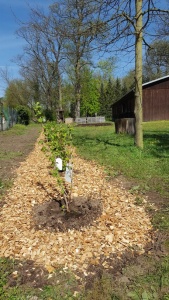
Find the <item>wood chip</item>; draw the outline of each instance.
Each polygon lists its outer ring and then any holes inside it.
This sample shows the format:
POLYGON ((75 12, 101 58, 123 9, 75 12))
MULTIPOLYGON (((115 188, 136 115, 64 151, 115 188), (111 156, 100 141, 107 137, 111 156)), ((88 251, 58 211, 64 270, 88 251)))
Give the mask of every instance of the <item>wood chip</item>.
POLYGON ((83 271, 86 275, 86 270, 91 263, 95 265, 99 264, 102 256, 106 257, 102 265, 106 268, 110 267, 106 259, 116 252, 119 256, 129 248, 137 246, 138 252, 143 252, 144 247, 150 239, 151 224, 150 220, 143 207, 134 206, 135 197, 121 186, 112 185, 108 182, 103 168, 94 163, 81 159, 73 150, 73 195, 77 197, 90 197, 93 202, 100 201, 103 208, 102 214, 90 225, 78 230, 72 229, 65 232, 52 232, 46 228, 45 229, 35 230, 35 225, 32 217, 35 205, 39 205, 51 200, 49 195, 54 192, 56 196, 59 195, 59 187, 55 178, 50 175, 50 163, 41 150, 41 145, 37 142, 34 149, 17 170, 17 176, 12 187, 6 194, 6 202, 1 211, 1 216, 0 223, 1 227, 0 238, 0 256, 11 257, 22 259, 32 259, 37 263, 45 265, 49 272, 60 266, 74 270, 83 271))

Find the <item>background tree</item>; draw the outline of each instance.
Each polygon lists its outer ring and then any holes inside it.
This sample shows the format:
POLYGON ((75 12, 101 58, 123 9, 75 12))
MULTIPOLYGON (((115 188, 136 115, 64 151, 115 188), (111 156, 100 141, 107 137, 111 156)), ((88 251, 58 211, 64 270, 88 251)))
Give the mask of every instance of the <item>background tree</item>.
POLYGON ((123 82, 122 83, 121 96, 125 96, 123 95, 127 94, 128 90, 127 86, 125 81, 123 82))
POLYGON ((129 91, 134 88, 135 84, 135 79, 134 81, 135 74, 135 70, 131 69, 132 70, 129 70, 127 74, 122 78, 122 85, 125 86, 127 91, 129 91))
POLYGON ((115 93, 114 86, 111 79, 109 79, 107 84, 105 88, 104 97, 105 95, 104 100, 102 110, 107 120, 111 120, 112 116, 111 106, 112 104, 115 100, 115 93))
MULTIPOLYGON (((156 26, 155 28, 157 36, 157 39, 162 40, 162 39, 165 40, 167 39, 168 41, 169 35, 169 21, 168 14, 164 13, 160 15, 160 22, 158 23, 158 27, 156 26)), ((168 11, 169 9, 169 0, 166 0, 165 2, 165 6, 168 11)))
POLYGON ((114 102, 120 99, 121 96, 123 95, 122 86, 121 80, 117 77, 114 85, 114 101, 112 102, 114 102))
POLYGON ((105 116, 105 94, 104 85, 102 81, 100 85, 100 89, 99 100, 98 98, 99 102, 99 107, 100 107, 99 111, 99 115, 104 116, 105 116))
POLYGON ((23 38, 26 42, 26 46, 24 48, 24 54, 18 58, 19 63, 21 68, 21 73, 24 78, 31 84, 33 80, 35 82, 34 89, 34 99, 35 101, 39 100, 46 110, 56 111, 56 108, 62 107, 61 98, 61 75, 59 65, 64 57, 61 57, 62 39, 59 35, 57 30, 56 21, 54 17, 52 12, 50 11, 48 16, 44 15, 44 14, 37 10, 32 10, 31 15, 31 19, 28 23, 21 27, 18 31, 18 35, 23 38))
POLYGON ((84 66, 91 62, 91 49, 97 34, 102 30, 102 24, 99 19, 100 9, 99 2, 95 1, 85 0, 74 0, 70 1, 66 0, 67 1, 59 1, 52 6, 53 11, 60 24, 61 33, 65 39, 65 50, 67 59, 72 67, 74 74, 74 84, 75 106, 75 117, 80 117, 80 111, 81 95, 82 83, 81 72, 84 66))
POLYGON ((108 57, 108 58, 103 60, 103 59, 98 61, 96 68, 96 72, 98 79, 104 83, 109 81, 109 79, 112 80, 114 76, 114 72, 116 68, 116 58, 114 57, 108 57))
POLYGON ((26 106, 30 106, 31 99, 30 95, 31 95, 29 87, 26 83, 27 82, 17 79, 19 80, 11 80, 6 90, 4 99, 6 104, 7 105, 13 108, 15 108, 19 105, 26 106))
POLYGON ((30 121, 31 113, 29 108, 25 106, 21 105, 19 105, 19 107, 18 105, 16 109, 17 111, 17 119, 18 123, 25 125, 29 125, 30 121))
MULTIPOLYGON (((63 1, 57 1, 49 7, 49 15, 45 14, 35 9, 31 11, 31 20, 19 29, 18 34, 25 40, 27 44, 23 51, 28 58, 26 62, 22 64, 22 74, 30 78, 34 78, 38 75, 38 80, 35 82, 39 84, 41 99, 38 100, 49 109, 56 109, 56 107, 62 107, 62 78, 61 73, 65 71, 63 61, 66 61, 72 67, 74 78, 75 117, 80 115, 81 90, 82 86, 81 71, 84 65, 91 63, 91 57, 92 49, 96 35, 103 31, 103 23, 99 20, 100 12, 100 6, 103 1, 75 0, 67 0, 63 1)), ((19 61, 22 61, 20 56, 19 61)))
POLYGON ((98 81, 93 75, 92 71, 88 68, 86 66, 83 70, 82 75, 82 86, 81 93, 82 91, 81 106, 81 115, 84 116, 92 116, 98 113, 100 108, 99 98, 98 81))
POLYGON ((156 41, 149 45, 149 47, 146 53, 145 61, 143 67, 144 82, 145 81, 149 81, 169 74, 169 41, 165 40, 156 40, 156 41))
POLYGON ((142 48, 143 42, 147 45, 143 32, 148 31, 150 25, 153 21, 157 20, 157 17, 160 16, 160 12, 165 13, 168 12, 160 8, 160 3, 158 8, 156 8, 153 0, 135 0, 135 2, 130 0, 126 1, 120 0, 122 1, 111 0, 113 1, 105 1, 105 9, 103 18, 105 18, 105 14, 107 14, 107 19, 108 29, 111 34, 112 35, 108 35, 108 39, 106 45, 111 45, 115 42, 118 43, 118 48, 125 50, 127 49, 131 51, 134 47, 135 55, 135 118, 136 120, 135 125, 136 129, 135 138, 135 143, 139 148, 143 148, 143 141, 142 118, 142 65, 142 48), (112 37, 110 40, 110 36, 112 37))

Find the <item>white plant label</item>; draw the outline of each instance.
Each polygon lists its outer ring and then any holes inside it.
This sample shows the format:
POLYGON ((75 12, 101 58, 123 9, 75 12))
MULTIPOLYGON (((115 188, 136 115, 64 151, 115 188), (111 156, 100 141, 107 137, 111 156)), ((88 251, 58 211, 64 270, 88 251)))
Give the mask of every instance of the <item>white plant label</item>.
POLYGON ((62 159, 60 158, 56 158, 55 163, 56 168, 57 167, 59 171, 62 171, 62 159))
POLYGON ((72 164, 70 163, 69 162, 66 166, 65 177, 65 181, 69 183, 73 182, 72 181, 72 164))

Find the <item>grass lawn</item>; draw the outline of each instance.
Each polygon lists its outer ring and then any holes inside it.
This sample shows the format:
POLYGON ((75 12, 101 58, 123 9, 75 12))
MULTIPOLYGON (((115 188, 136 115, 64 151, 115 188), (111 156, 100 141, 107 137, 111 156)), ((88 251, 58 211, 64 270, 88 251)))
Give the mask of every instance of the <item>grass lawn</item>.
POLYGON ((78 148, 78 152, 85 158, 91 160, 95 160, 104 165, 107 171, 110 176, 115 176, 122 174, 129 179, 133 179, 137 182, 138 188, 160 192, 161 196, 165 196, 169 199, 169 122, 165 121, 161 122, 154 122, 144 123, 144 150, 141 150, 134 146, 133 136, 122 134, 115 134, 115 130, 113 125, 104 127, 82 127, 78 126, 74 128, 73 135, 73 143, 78 148))
MULTIPOLYGON (((164 200, 159 203, 159 209, 152 214, 152 221, 154 229, 158 229, 162 236, 166 236, 164 243, 169 251, 169 121, 161 121, 159 122, 149 122, 143 124, 144 138, 144 149, 141 150, 134 146, 134 140, 132 136, 124 134, 115 134, 114 125, 103 127, 85 127, 75 126, 73 133, 73 144, 77 147, 79 155, 88 160, 94 160, 104 166, 110 178, 122 175, 133 183, 133 192, 139 192, 144 194, 148 192, 156 193, 164 200)), ((140 264, 138 261, 134 266, 130 265, 123 270, 126 277, 129 272, 131 281, 129 284, 119 282, 119 286, 113 284, 111 297, 105 299, 126 299, 141 300, 154 299, 169 300, 169 257, 168 253, 162 258, 157 258, 156 255, 153 259, 149 257, 142 260, 142 269, 140 272, 140 264), (146 271, 146 263, 150 267, 146 271)), ((101 288, 101 280, 94 289, 97 291, 101 288)), ((89 299, 97 299, 97 295, 95 298, 89 298, 89 299)), ((139 200, 136 204, 140 205, 139 200)), ((105 283, 108 284, 108 278, 105 283)))
MULTIPOLYGON (((45 285, 39 289, 20 285, 8 288, 8 276, 15 270, 17 262, 4 258, 0 258, 0 299, 18 300, 21 299, 39 300, 43 299, 50 300, 59 299, 57 300, 67 299, 71 300, 75 299, 82 300, 163 300, 169 300, 169 121, 163 121, 159 122, 154 122, 144 123, 144 149, 141 150, 134 146, 134 141, 132 136, 121 134, 119 135, 115 134, 114 125, 93 127, 94 126, 85 127, 75 126, 73 129, 73 143, 80 155, 87 160, 94 160, 105 167, 108 180, 115 178, 120 175, 133 183, 133 187, 131 192, 145 194, 149 192, 157 193, 159 198, 164 199, 159 204, 158 210, 151 211, 147 205, 147 213, 150 213, 155 230, 158 229, 157 233, 158 239, 154 241, 154 251, 152 255, 148 253, 141 255, 135 260, 128 262, 116 275, 106 272, 97 278, 93 286, 89 289, 76 295, 74 291, 78 290, 76 279, 70 274, 60 277, 60 273, 56 270, 54 282, 49 285, 45 285)), ((139 202, 135 205, 142 205, 142 201, 139 202)), ((12 134, 8 132, 6 134, 12 134)))

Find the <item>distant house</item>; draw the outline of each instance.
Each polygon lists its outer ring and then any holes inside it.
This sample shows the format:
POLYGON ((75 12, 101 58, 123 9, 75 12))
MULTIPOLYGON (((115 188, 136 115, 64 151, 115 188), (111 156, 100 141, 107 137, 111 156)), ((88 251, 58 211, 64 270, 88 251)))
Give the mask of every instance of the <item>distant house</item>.
MULTIPOLYGON (((146 83, 145 82, 142 86, 143 97, 142 101, 143 115, 143 122, 151 121, 164 120, 169 120, 169 75, 166 76, 146 83)), ((135 93, 133 89, 112 105, 112 119, 115 123, 115 127, 116 133, 120 133, 125 132, 131 134, 135 134, 135 115, 134 111, 135 103, 135 93)))
MULTIPOLYGON (((149 82, 142 84, 143 92, 143 98, 142 102, 143 112, 143 121, 169 120, 169 75, 149 82)), ((116 119, 127 118, 135 118, 134 109, 134 89, 129 92, 111 106, 112 108, 112 118, 114 122, 116 119)))

